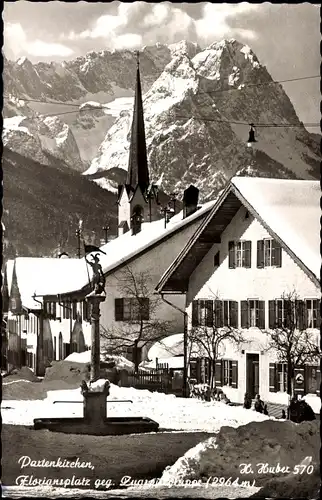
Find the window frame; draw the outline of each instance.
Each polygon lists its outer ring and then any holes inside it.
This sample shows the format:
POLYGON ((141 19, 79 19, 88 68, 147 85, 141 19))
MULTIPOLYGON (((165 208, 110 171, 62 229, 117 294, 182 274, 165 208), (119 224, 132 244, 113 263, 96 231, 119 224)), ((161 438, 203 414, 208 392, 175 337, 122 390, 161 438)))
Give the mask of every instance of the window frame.
POLYGON ((304 299, 306 322, 306 328, 311 329, 318 329, 319 327, 319 299, 315 298, 306 298, 304 299), (309 315, 309 311, 311 311, 311 318, 309 315), (314 303, 316 303, 316 307, 314 307, 314 303), (308 304, 312 305, 310 306, 312 307, 308 307, 308 304))
POLYGON ((222 385, 225 386, 232 387, 233 381, 233 360, 227 359, 223 359, 222 362, 222 385))
POLYGON ((115 321, 121 321, 131 323, 131 322, 148 321, 150 320, 150 299, 147 297, 125 297, 121 298, 115 298, 114 302, 115 314, 115 321), (146 313, 144 316, 144 304, 141 309, 138 301, 143 299, 146 303, 146 313), (118 307, 121 309, 117 312, 118 307))

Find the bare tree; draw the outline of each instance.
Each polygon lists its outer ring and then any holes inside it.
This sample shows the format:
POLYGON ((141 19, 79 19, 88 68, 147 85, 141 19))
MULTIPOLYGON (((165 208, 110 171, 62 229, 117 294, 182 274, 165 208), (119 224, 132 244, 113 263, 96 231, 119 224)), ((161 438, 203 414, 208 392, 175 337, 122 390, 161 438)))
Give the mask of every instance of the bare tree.
POLYGON ((110 328, 101 327, 101 336, 107 353, 122 354, 130 348, 133 354, 133 361, 137 373, 140 361, 139 356, 139 349, 151 343, 158 341, 168 335, 171 322, 157 316, 157 312, 161 303, 161 299, 153 293, 154 289, 150 274, 146 271, 136 272, 128 265, 117 275, 118 287, 121 297, 115 301, 116 311, 116 317, 119 321, 110 328), (120 310, 116 310, 119 306, 120 310))
MULTIPOLYGON (((306 327, 308 327, 306 319, 306 310, 304 302, 300 300, 296 292, 282 294, 281 298, 276 301, 270 301, 269 305, 270 325, 270 330, 266 331, 267 339, 266 351, 275 351, 280 362, 287 364, 287 392, 290 397, 294 397, 295 379, 294 381, 295 368, 303 367, 308 363, 317 362, 321 354, 319 347, 316 333, 306 327)), ((316 321, 319 321, 317 316, 316 321)))
POLYGON ((218 358, 221 345, 226 341, 236 345, 239 345, 248 341, 237 327, 237 308, 236 311, 236 321, 229 317, 224 310, 224 303, 217 295, 212 299, 195 301, 198 311, 193 310, 192 317, 192 327, 188 334, 189 358, 192 352, 196 355, 209 357, 210 363, 210 382, 209 384, 212 390, 215 385, 215 365, 218 358))

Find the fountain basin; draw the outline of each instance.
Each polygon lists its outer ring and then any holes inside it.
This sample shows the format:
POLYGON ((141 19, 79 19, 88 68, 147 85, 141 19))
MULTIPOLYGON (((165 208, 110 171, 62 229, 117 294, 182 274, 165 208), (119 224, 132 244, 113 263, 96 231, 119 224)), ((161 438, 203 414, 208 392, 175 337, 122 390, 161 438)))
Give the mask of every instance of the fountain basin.
POLYGON ((159 424, 155 421, 147 417, 107 417, 97 422, 98 421, 93 422, 89 421, 83 417, 72 417, 68 418, 40 418, 34 419, 34 430, 47 429, 54 432, 58 432, 72 434, 103 435, 116 435, 140 433, 151 432, 157 432, 159 428, 159 424))

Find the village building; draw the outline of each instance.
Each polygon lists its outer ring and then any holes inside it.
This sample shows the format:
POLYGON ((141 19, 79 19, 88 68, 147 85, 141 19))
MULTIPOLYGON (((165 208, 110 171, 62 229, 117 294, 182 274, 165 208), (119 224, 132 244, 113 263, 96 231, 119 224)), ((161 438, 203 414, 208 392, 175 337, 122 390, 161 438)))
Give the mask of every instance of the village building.
POLYGON ((64 359, 72 350, 85 350, 90 343, 90 324, 82 324, 79 320, 82 313, 82 304, 67 304, 60 301, 59 292, 61 287, 68 286, 66 282, 73 274, 75 282, 85 278, 86 269, 82 267, 79 259, 18 257, 6 263, 4 275, 3 298, 3 315, 6 322, 7 336, 7 365, 9 369, 15 367, 28 366, 40 375, 44 375, 44 369, 49 365, 51 361, 64 359))
MULTIPOLYGON (((226 340, 222 342, 215 357, 215 378, 217 387, 221 387, 232 401, 242 403, 246 392, 253 398, 257 393, 267 402, 287 404, 286 364, 280 362, 277 350, 267 350, 267 339, 276 326, 286 326, 286 313, 289 301, 296 300, 298 305, 297 330, 310 332, 319 347, 320 307, 320 182, 312 181, 234 177, 184 248, 178 254, 157 285, 156 290, 161 296, 170 297, 181 293, 186 299, 187 337, 197 328, 235 328, 243 333, 245 341, 241 346, 226 340)), ((320 385, 320 366, 317 360, 295 370, 295 393, 319 397, 320 385)), ((209 358, 197 367, 191 363, 190 377, 208 382, 209 358)))

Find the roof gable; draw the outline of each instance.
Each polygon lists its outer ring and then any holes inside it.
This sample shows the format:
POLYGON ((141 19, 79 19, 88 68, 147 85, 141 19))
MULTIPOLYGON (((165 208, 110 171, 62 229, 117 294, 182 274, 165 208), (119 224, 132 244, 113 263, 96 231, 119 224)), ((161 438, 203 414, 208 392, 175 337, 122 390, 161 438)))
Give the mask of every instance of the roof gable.
POLYGON ((302 268, 317 285, 320 266, 319 245, 315 244, 319 234, 319 201, 320 194, 319 183, 315 181, 293 181, 277 179, 240 178, 233 178, 212 209, 190 240, 162 277, 156 288, 157 292, 187 292, 190 275, 199 264, 214 243, 219 242, 222 233, 243 204, 252 214, 281 245, 302 268), (307 196, 309 196, 308 205, 306 203, 307 196))

